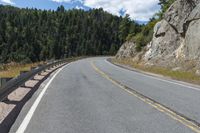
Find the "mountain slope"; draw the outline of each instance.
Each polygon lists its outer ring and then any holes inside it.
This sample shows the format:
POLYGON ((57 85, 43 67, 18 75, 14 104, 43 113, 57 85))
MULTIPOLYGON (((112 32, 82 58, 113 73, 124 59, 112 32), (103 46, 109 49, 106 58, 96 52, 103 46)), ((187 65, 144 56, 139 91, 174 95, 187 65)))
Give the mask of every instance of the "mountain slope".
POLYGON ((200 56, 200 51, 199 53, 200 45, 200 37, 199 39, 200 33, 200 3, 199 5, 200 0, 176 0, 165 13, 163 19, 155 25, 153 37, 150 43, 143 49, 142 54, 131 50, 130 47, 135 47, 134 40, 130 46, 125 48, 124 46, 128 44, 126 42, 119 51, 116 57, 119 58, 131 58, 136 59, 143 63, 148 64, 165 67, 169 67, 171 68, 176 67, 180 67, 186 69, 193 67, 200 68, 200 62, 199 64, 200 56), (135 53, 131 56, 126 56, 128 50, 130 54, 131 53, 135 53), (140 54, 140 58, 138 58, 138 54, 140 54))
MULTIPOLYGON (((6 6, 0 5, 0 63, 19 62, 34 62, 43 60, 54 59, 58 59, 66 57, 74 56, 91 55, 112 55, 116 53, 120 46, 121 42, 119 37, 120 31, 120 25, 123 21, 122 17, 115 16, 106 12, 101 9, 92 9, 88 11, 72 9, 73 10, 67 10, 62 6, 58 7, 57 11, 52 10, 22 9, 10 6, 6 6)), ((129 20, 127 20, 130 24, 134 25, 133 21, 129 20)))

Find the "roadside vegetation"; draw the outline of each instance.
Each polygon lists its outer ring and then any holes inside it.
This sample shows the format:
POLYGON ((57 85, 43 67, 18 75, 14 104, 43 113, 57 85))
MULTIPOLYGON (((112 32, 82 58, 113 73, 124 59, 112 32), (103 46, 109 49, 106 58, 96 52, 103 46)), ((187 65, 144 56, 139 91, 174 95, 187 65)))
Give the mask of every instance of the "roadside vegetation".
POLYGON ((198 84, 200 85, 200 76, 196 75, 195 72, 191 71, 190 72, 186 71, 179 71, 181 70, 173 71, 172 69, 162 68, 164 67, 150 66, 144 66, 146 65, 136 63, 131 60, 133 59, 117 59, 113 58, 112 61, 112 63, 116 64, 120 64, 131 67, 132 68, 134 68, 140 71, 148 72, 161 75, 167 77, 169 77, 173 79, 187 82, 191 83, 198 84))
POLYGON ((153 28, 157 21, 162 17, 164 12, 173 0, 160 0, 160 4, 162 8, 160 12, 150 19, 149 23, 145 25, 140 25, 135 21, 130 19, 129 15, 125 15, 124 17, 119 17, 111 14, 105 11, 101 8, 97 9, 91 9, 87 11, 74 9, 67 10, 62 6, 58 7, 57 10, 47 10, 16 8, 16 7, 0 5, 0 17, 1 15, 0 24, 0 64, 4 64, 12 62, 23 63, 31 63, 43 61, 51 59, 58 59, 79 56, 113 55, 117 52, 121 45, 126 41, 134 41, 137 45, 137 51, 140 51, 151 40, 153 33, 153 28))
POLYGON ((98 9, 91 9, 87 11, 75 9, 67 10, 62 6, 58 7, 57 10, 44 10, 23 8, 23 9, 10 6, 6 6, 0 5, 0 17, 1 15, 0 24, 0 64, 13 62, 22 63, 29 63, 43 61, 51 59, 58 59, 79 56, 113 55, 116 54, 121 45, 125 40, 126 36, 131 32, 132 34, 136 32, 137 27, 141 27, 135 22, 127 17, 119 17, 111 14, 103 10, 102 8, 98 9))
MULTIPOLYGON (((0 65, 0 78, 2 77, 6 78, 10 78, 18 76, 20 73, 20 71, 28 71, 32 68, 30 67, 37 67, 38 65, 45 64, 45 62, 37 62, 35 63, 29 63, 25 64, 19 63, 12 63, 4 65, 0 65)), ((87 56, 81 56, 79 57, 71 57, 66 59, 70 62, 73 61, 74 61, 85 58, 89 57, 87 56)))
POLYGON ((135 34, 141 30, 141 25, 137 24, 135 21, 130 19, 128 15, 125 17, 121 17, 115 16, 103 10, 102 8, 98 9, 92 9, 87 11, 74 9, 70 10, 66 10, 63 6, 58 7, 57 10, 50 10, 28 9, 20 8, 9 6, 0 5, 0 17, 1 15, 0 24, 0 77, 14 77, 18 75, 22 71, 29 70, 33 66, 37 65, 39 61, 40 62, 48 60, 53 60, 74 57, 90 56, 105 55, 114 55, 118 50, 123 42, 125 41, 128 34, 135 34))
POLYGON ((125 17, 121 17, 115 16, 103 10, 102 8, 98 9, 92 9, 87 11, 74 9, 70 10, 66 10, 63 6, 58 7, 57 10, 50 10, 26 9, 22 9, 10 6, 6 6, 0 5, 0 17, 1 15, 0 24, 0 77, 12 77, 17 75, 20 71, 29 70, 31 66, 38 65, 34 62, 39 62, 52 59, 59 59, 72 57, 104 55, 115 55, 123 42, 128 41, 133 41, 137 44, 136 50, 140 51, 151 41, 153 34, 153 27, 162 17, 164 13, 174 0, 160 0, 161 11, 151 18, 148 24, 144 25, 138 25, 135 21, 130 19, 129 15, 125 15, 125 17))
POLYGON ((20 74, 20 71, 28 71, 32 68, 30 67, 35 67, 42 63, 41 61, 40 63, 36 63, 24 64, 18 64, 14 63, 3 65, 0 66, 0 78, 2 77, 6 78, 10 78, 15 77, 20 74))

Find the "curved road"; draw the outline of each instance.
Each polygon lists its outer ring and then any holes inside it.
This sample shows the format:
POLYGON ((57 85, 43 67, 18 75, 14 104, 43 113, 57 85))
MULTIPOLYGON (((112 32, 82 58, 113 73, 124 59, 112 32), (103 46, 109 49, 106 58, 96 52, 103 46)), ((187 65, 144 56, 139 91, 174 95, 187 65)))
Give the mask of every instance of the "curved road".
MULTIPOLYGON (((12 127, 11 132, 40 133, 190 133, 195 132, 200 133, 200 129, 198 125, 200 122, 200 89, 182 84, 176 81, 161 79, 125 69, 119 67, 107 62, 105 57, 101 57, 97 58, 90 58, 81 60, 71 63, 58 72, 46 88, 46 90, 32 113, 31 117, 25 123, 23 118, 18 117, 17 121, 12 127), (21 127, 25 130, 20 130, 21 127)), ((27 111, 22 111, 20 116, 27 116, 27 111)), ((39 93, 35 93, 36 97, 40 95, 39 93)), ((31 109, 29 108, 29 114, 31 109)))

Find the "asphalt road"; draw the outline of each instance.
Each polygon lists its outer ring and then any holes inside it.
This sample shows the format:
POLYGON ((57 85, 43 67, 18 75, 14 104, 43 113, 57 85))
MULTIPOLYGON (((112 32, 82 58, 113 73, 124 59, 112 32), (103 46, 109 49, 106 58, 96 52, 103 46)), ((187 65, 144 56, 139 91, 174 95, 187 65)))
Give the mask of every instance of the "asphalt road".
MULTIPOLYGON (((33 115, 27 123, 27 127, 25 129, 25 133, 190 133, 195 132, 199 133, 200 129, 194 125, 200 123, 200 89, 179 83, 175 81, 167 80, 145 75, 140 73, 124 69, 117 66, 113 65, 106 61, 104 57, 97 58, 90 58, 77 61, 65 66, 54 78, 44 94, 33 115), (128 89, 136 90, 138 94, 128 89), (122 87, 125 85, 125 89, 122 87)), ((22 118, 18 118, 18 119, 11 130, 11 132, 15 132, 18 130, 18 126, 23 126, 21 123, 22 118)), ((27 116, 25 114, 19 116, 27 116)), ((22 110, 22 113, 27 112, 22 110)))

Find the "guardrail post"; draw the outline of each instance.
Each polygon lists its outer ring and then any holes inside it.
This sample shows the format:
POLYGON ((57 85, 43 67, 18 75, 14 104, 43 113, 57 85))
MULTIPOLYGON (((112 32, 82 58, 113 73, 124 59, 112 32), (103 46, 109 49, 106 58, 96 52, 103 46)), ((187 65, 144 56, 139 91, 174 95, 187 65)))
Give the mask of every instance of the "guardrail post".
POLYGON ((7 83, 8 81, 12 79, 13 78, 6 78, 2 77, 1 79, 0 77, 0 87, 1 87, 7 83))
POLYGON ((44 65, 40 64, 39 63, 38 67, 42 67, 44 65))
MULTIPOLYGON (((13 78, 1 77, 0 80, 0 88, 5 85, 8 81, 12 79, 13 78)), ((8 96, 7 96, 1 101, 4 102, 9 101, 8 96)))
POLYGON ((25 82, 29 80, 30 79, 34 79, 35 74, 42 75, 42 73, 46 68, 46 70, 49 69, 53 68, 52 72, 53 71, 57 69, 57 68, 63 66, 61 65, 68 64, 66 63, 71 61, 69 60, 58 60, 47 64, 40 64, 36 67, 31 67, 31 71, 30 72, 26 71, 21 71, 19 76, 13 79, 11 78, 0 78, 0 89, 2 89, 2 91, 0 91, 0 99, 1 101, 6 98, 9 94, 20 86, 25 86, 25 82), (9 81, 10 80, 12 81, 9 81))
MULTIPOLYGON (((30 69, 31 71, 37 68, 38 67, 31 67, 30 69)), ((35 80, 34 77, 34 75, 31 79, 31 80, 35 80)))
POLYGON ((22 75, 26 73, 27 72, 29 71, 25 70, 24 71, 20 71, 20 75, 22 75))
MULTIPOLYGON (((20 77, 22 74, 22 76, 26 73, 30 71, 24 70, 24 71, 20 71, 20 77)), ((24 83, 20 86, 25 87, 25 83, 24 83)))
MULTIPOLYGON (((39 64, 38 67, 39 68, 43 66, 42 64, 39 64)), ((42 71, 37 74, 41 75, 42 71)))
POLYGON ((36 67, 31 67, 31 70, 38 68, 36 67))

